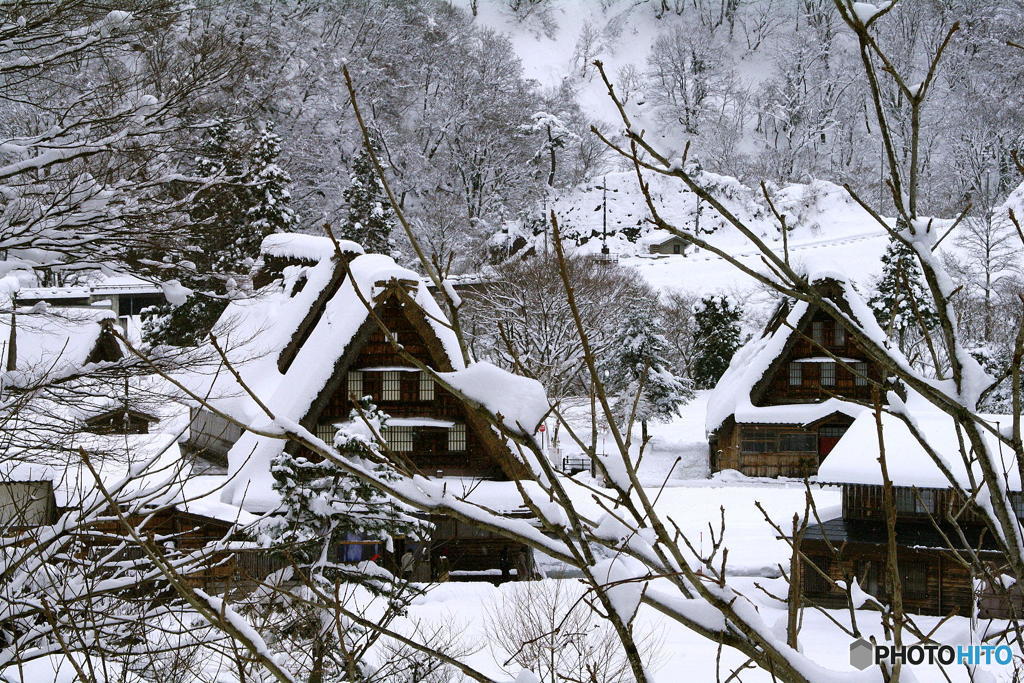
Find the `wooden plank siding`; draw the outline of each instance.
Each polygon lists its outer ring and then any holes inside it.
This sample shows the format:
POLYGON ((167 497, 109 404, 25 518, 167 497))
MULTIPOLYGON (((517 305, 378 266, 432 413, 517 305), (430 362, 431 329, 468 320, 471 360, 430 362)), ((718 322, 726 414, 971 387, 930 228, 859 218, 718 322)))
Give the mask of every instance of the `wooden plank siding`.
POLYGON ((734 468, 747 476, 768 477, 798 477, 811 476, 816 473, 822 457, 819 452, 818 441, 822 429, 846 429, 852 421, 844 416, 836 416, 822 424, 809 427, 793 424, 738 424, 730 417, 711 439, 712 471, 734 468), (801 440, 806 440, 807 449, 795 449, 790 446, 801 440), (763 445, 765 450, 758 451, 751 448, 754 444, 763 445))
MULTIPOLYGON (((954 515, 961 525, 968 527, 979 527, 985 524, 980 511, 974 505, 968 505, 966 510, 961 497, 948 488, 920 488, 916 490, 910 487, 894 487, 894 495, 898 500, 896 515, 898 520, 926 524, 931 524, 928 511, 921 509, 931 503, 931 515, 938 520, 944 520, 947 513, 954 515), (910 505, 914 505, 914 509, 909 509, 910 505)), ((843 518, 850 520, 885 520, 882 485, 843 484, 842 500, 843 518)), ((1011 494, 1016 503, 1020 494, 1011 494)))
POLYGON ((836 363, 835 372, 835 385, 822 386, 822 367, 826 363, 802 362, 802 382, 798 385, 790 384, 789 363, 803 359, 827 357, 826 351, 833 356, 868 363, 867 376, 874 381, 880 379, 881 375, 875 364, 868 361, 862 349, 843 332, 840 341, 836 342, 837 323, 825 312, 817 311, 797 331, 791 344, 753 404, 761 406, 817 402, 833 396, 840 396, 867 402, 871 398, 870 383, 858 385, 854 373, 842 364, 836 363), (821 325, 821 343, 816 343, 813 338, 813 328, 816 323, 821 325))
MULTIPOLYGON (((945 551, 899 548, 897 562, 903 574, 903 600, 906 611, 913 613, 935 615, 957 614, 970 616, 974 598, 972 581, 969 573, 945 551), (921 570, 925 572, 925 583, 914 590, 908 588, 907 573, 921 570)), ((824 571, 835 581, 849 581, 856 578, 863 588, 885 602, 887 593, 884 575, 886 551, 884 546, 848 543, 839 546, 839 556, 833 555, 827 545, 820 541, 807 541, 800 547, 803 554, 816 566, 824 571), (881 572, 878 586, 871 585, 875 580, 867 577, 874 572, 881 572)), ((830 608, 846 608, 846 594, 826 583, 813 568, 804 563, 800 571, 804 596, 811 603, 830 608)))
MULTIPOLYGON (((970 571, 957 561, 954 549, 965 543, 972 548, 996 576, 1005 573, 995 544, 983 521, 979 510, 949 489, 895 487, 897 562, 903 577, 904 603, 908 612, 935 615, 959 614, 970 615, 976 599, 983 618, 1001 618, 1024 614, 1024 595, 1018 588, 1007 591, 1000 587, 983 587, 977 592, 970 571), (956 517, 959 530, 947 522, 947 512, 956 517), (921 583, 922 572, 926 579, 921 583)), ((843 488, 841 518, 808 527, 800 549, 804 556, 835 580, 848 581, 856 577, 862 588, 884 600, 887 590, 886 580, 877 581, 883 573, 888 541, 882 485, 845 484, 843 488)), ((825 607, 845 607, 845 594, 827 585, 818 573, 804 563, 801 572, 802 588, 808 600, 825 607)), ((1018 492, 1010 495, 1017 515, 1024 516, 1024 501, 1018 492)))
MULTIPOLYGON (((459 399, 434 383, 432 400, 421 400, 419 391, 421 374, 386 338, 377 321, 371 318, 355 336, 335 370, 335 374, 315 402, 302 423, 312 430, 347 420, 354 406, 349 390, 348 372, 361 372, 364 385, 360 395, 371 395, 374 402, 392 418, 425 418, 443 420, 465 425, 466 445, 463 450, 451 451, 443 447, 441 437, 430 434, 440 430, 428 427, 415 428, 418 447, 412 452, 403 453, 424 475, 465 476, 501 480, 530 476, 522 465, 513 459, 508 449, 481 417, 470 413, 459 399), (400 389, 396 398, 383 395, 381 368, 408 368, 399 372, 400 389)), ((427 366, 442 372, 452 369, 439 342, 413 300, 402 290, 395 288, 390 295, 381 296, 375 307, 375 314, 402 347, 403 351, 427 366)))

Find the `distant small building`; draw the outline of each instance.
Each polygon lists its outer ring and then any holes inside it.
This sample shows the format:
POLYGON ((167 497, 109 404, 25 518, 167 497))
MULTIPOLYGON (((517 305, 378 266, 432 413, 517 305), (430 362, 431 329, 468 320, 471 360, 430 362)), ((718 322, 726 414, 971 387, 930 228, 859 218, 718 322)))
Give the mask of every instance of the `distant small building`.
POLYGON ((41 381, 51 381, 77 373, 82 366, 90 363, 118 361, 125 354, 114 334, 114 319, 109 310, 49 307, 43 311, 19 307, 14 314, 0 314, 0 372, 3 387, 16 389, 30 386, 41 381))
MULTIPOLYGON (((803 302, 781 304, 762 335, 750 341, 738 351, 709 398, 706 426, 709 439, 712 472, 733 468, 749 476, 778 476, 801 477, 815 474, 822 459, 832 450, 871 397, 871 384, 882 380, 882 372, 836 320, 819 307, 803 302)), ((832 279, 815 283, 819 290, 849 316, 856 318, 840 284, 832 279)), ((878 329, 874 319, 857 322, 878 329)))
POLYGON ((144 309, 167 303, 162 288, 158 285, 130 275, 121 275, 107 278, 99 282, 86 285, 63 287, 43 287, 23 288, 18 294, 18 305, 29 306, 42 302, 48 303, 52 306, 106 309, 112 311, 123 331, 134 330, 144 309))
POLYGON ((654 230, 641 238, 641 244, 647 247, 648 253, 652 254, 671 255, 685 255, 688 244, 684 239, 665 230, 654 230))
MULTIPOLYGON (((883 413, 881 426, 895 503, 897 556, 904 608, 911 613, 971 616, 976 608, 982 618, 1014 618, 1024 611, 1024 596, 1018 588, 977 581, 961 558, 976 554, 997 578, 1005 572, 998 547, 976 506, 962 492, 971 490, 970 479, 982 480, 977 463, 973 463, 970 475, 959 452, 957 433, 951 418, 930 407, 911 411, 918 429, 926 436, 929 446, 942 458, 961 489, 957 492, 900 418, 883 413), (948 522, 949 515, 958 520, 959 530, 948 522)), ((842 517, 807 527, 800 548, 808 562, 800 569, 803 592, 808 601, 827 607, 846 607, 847 596, 835 583, 856 581, 862 590, 886 603, 892 590, 886 571, 888 540, 879 456, 878 426, 873 411, 867 411, 857 418, 842 441, 822 463, 817 481, 842 485, 842 517)), ((1010 450, 1005 451, 1006 484, 1015 516, 1024 519, 1024 501, 1019 470, 1010 450)), ((991 448, 999 449, 994 437, 988 436, 991 448)))
POLYGON ((147 434, 152 424, 158 422, 158 418, 154 415, 125 406, 120 406, 89 416, 84 419, 85 430, 95 434, 147 434))

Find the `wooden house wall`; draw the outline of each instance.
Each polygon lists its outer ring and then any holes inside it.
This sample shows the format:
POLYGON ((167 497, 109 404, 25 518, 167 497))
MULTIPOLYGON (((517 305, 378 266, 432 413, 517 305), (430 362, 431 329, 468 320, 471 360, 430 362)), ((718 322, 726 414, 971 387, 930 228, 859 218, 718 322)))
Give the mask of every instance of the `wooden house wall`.
MULTIPOLYGON (((420 440, 424 447, 406 455, 427 476, 441 472, 446 476, 470 476, 500 479, 508 478, 500 464, 491 456, 478 431, 480 427, 456 397, 435 383, 433 400, 419 400, 420 372, 403 372, 399 374, 402 383, 399 400, 383 400, 380 385, 382 372, 363 372, 363 395, 372 395, 375 404, 392 418, 433 418, 466 424, 466 451, 448 452, 447 447, 447 429, 418 428, 427 433, 420 440), (438 432, 433 439, 428 432, 438 432)), ((377 314, 401 344, 404 351, 426 365, 436 368, 436 363, 424 338, 404 313, 402 302, 396 297, 390 297, 377 307, 377 314)), ((397 352, 376 323, 371 322, 372 328, 365 341, 355 352, 353 361, 348 365, 350 371, 364 368, 409 367, 410 361, 397 352)), ((347 420, 354 406, 348 391, 347 377, 341 377, 317 419, 317 424, 327 424, 347 420)))
MULTIPOLYGON (((843 515, 844 519, 877 520, 882 522, 885 518, 883 499, 883 487, 878 485, 844 484, 842 496, 843 515)), ((960 523, 966 526, 985 524, 979 511, 972 506, 965 510, 959 497, 949 489, 922 489, 918 492, 929 492, 934 498, 934 509, 931 514, 939 519, 944 518, 947 511, 957 516, 960 523)), ((897 519, 931 525, 928 514, 923 511, 896 510, 897 519)), ((894 487, 894 495, 899 491, 914 491, 909 487, 894 487)), ((916 494, 912 500, 919 502, 916 494)))
POLYGON ((773 366, 774 372, 763 392, 754 403, 761 406, 820 401, 835 395, 866 401, 871 399, 871 385, 857 385, 853 373, 841 364, 836 364, 834 386, 821 386, 821 374, 823 363, 814 362, 802 363, 802 383, 798 385, 789 385, 789 363, 798 359, 826 357, 825 350, 837 357, 848 358, 868 363, 868 376, 873 380, 879 380, 881 376, 875 364, 867 360, 867 356, 848 334, 844 334, 842 343, 835 343, 836 321, 825 312, 819 311, 813 315, 804 328, 795 333, 796 338, 783 358, 773 366), (812 326, 815 321, 823 324, 823 341, 819 344, 812 340, 812 326))
MULTIPOLYGON (((973 584, 970 574, 958 563, 950 559, 943 551, 902 548, 898 552, 897 562, 901 569, 911 565, 926 566, 926 589, 917 593, 903 592, 904 607, 909 613, 944 615, 954 612, 961 615, 970 615, 973 601, 973 584)), ((847 543, 839 547, 839 553, 836 557, 824 542, 808 540, 801 545, 801 552, 814 564, 825 571, 835 581, 848 581, 855 576, 864 588, 864 572, 870 562, 870 571, 884 573, 886 555, 885 546, 847 543)), ((832 586, 822 591, 823 583, 816 571, 805 564, 800 568, 804 597, 812 603, 831 608, 846 607, 846 594, 832 586)), ((878 598, 885 600, 884 591, 878 598)))
POLYGON ((433 577, 437 579, 441 572, 440 567, 445 564, 451 572, 480 572, 516 568, 518 555, 525 552, 530 559, 529 562, 532 566, 532 551, 526 546, 489 531, 476 528, 445 516, 433 516, 430 521, 435 525, 431 543, 431 560, 433 577))
MULTIPOLYGON (((127 516, 127 522, 140 529, 145 539, 159 546, 172 542, 176 551, 187 553, 198 550, 213 542, 224 539, 233 527, 230 523, 173 509, 163 509, 151 514, 132 514, 127 516)), ((207 585, 227 583, 237 578, 237 566, 233 557, 211 554, 202 565, 186 577, 189 583, 196 585, 207 585)), ((122 523, 115 518, 90 524, 90 531, 81 533, 80 538, 87 553, 99 554, 118 544, 119 540, 128 536, 122 523)), ((141 557, 142 550, 129 542, 127 551, 131 557, 141 557)))
POLYGON ((808 428, 793 424, 737 424, 732 417, 728 418, 712 437, 711 450, 712 455, 711 470, 718 471, 725 469, 735 469, 748 476, 771 477, 799 477, 810 476, 816 473, 821 459, 818 448, 819 431, 820 427, 848 426, 851 420, 844 416, 835 416, 831 421, 808 428), (813 439, 813 450, 784 450, 778 447, 787 434, 813 439), (743 447, 745 441, 774 441, 777 446, 763 452, 754 452, 743 447))

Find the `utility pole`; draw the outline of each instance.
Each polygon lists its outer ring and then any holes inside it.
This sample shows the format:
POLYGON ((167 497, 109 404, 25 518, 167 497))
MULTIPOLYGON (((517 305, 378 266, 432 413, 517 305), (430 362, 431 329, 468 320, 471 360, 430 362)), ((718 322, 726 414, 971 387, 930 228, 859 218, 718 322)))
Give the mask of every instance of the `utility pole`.
POLYGON ((603 195, 602 196, 602 247, 601 251, 602 255, 606 255, 610 253, 606 243, 607 235, 607 177, 604 175, 602 186, 603 195))

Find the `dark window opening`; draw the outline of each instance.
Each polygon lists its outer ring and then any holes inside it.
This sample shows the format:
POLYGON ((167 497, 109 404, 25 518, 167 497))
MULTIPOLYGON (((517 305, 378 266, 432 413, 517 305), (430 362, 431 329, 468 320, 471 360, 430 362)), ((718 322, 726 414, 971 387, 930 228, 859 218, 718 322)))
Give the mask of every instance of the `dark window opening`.
POLYGON ((816 438, 814 434, 798 433, 785 433, 779 436, 779 450, 784 451, 795 451, 816 452, 817 448, 816 438))
POLYGON ((902 576, 902 586, 904 594, 909 597, 923 597, 927 595, 928 589, 927 581, 928 577, 928 569, 926 564, 905 561, 900 563, 902 576))
POLYGON ((812 321, 812 340, 816 343, 821 345, 824 341, 824 321, 812 321))
POLYGON ((802 364, 797 362, 791 362, 789 365, 789 385, 794 386, 798 386, 802 385, 803 378, 802 371, 802 364))

